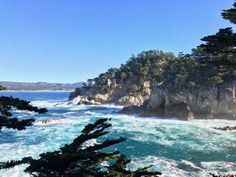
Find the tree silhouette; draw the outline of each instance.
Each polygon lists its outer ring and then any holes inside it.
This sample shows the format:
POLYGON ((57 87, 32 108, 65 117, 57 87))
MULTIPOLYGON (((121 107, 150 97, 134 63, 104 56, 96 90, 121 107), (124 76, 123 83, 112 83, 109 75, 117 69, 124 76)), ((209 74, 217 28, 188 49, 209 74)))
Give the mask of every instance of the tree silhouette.
POLYGON ((230 9, 226 10, 223 10, 222 14, 223 18, 228 20, 232 23, 236 24, 236 1, 233 5, 234 7, 230 9))
POLYGON ((201 48, 202 54, 206 56, 206 60, 213 63, 218 66, 222 66, 235 67, 236 65, 236 33, 233 32, 232 28, 227 28, 223 29, 220 29, 219 32, 214 35, 205 36, 202 40, 203 41, 207 43, 206 44, 202 44, 197 48, 201 48))
POLYGON ((13 115, 10 111, 14 108, 20 110, 25 110, 39 113, 39 114, 47 112, 47 109, 43 108, 40 109, 31 105, 30 106, 30 102, 16 98, 10 97, 6 97, 2 96, 1 98, 0 96, 0 129, 1 131, 2 127, 11 128, 19 130, 23 130, 28 126, 32 125, 32 123, 36 120, 32 119, 26 119, 20 120, 17 118, 12 117, 13 115))
POLYGON ((122 142, 126 139, 121 137, 116 139, 110 139, 87 146, 85 144, 94 139, 99 140, 98 138, 103 136, 109 133, 106 129, 112 126, 110 123, 107 123, 108 119, 98 119, 94 124, 89 124, 82 130, 81 135, 74 139, 72 143, 65 146, 56 151, 40 154, 40 159, 34 159, 31 157, 22 158, 24 159, 17 161, 4 162, 0 163, 0 169, 6 169, 22 164, 29 164, 29 168, 28 166, 24 171, 38 177, 103 177, 139 177, 143 176, 145 177, 158 176, 162 174, 159 172, 151 172, 147 171, 148 167, 138 169, 135 171, 131 171, 127 169, 127 164, 131 162, 122 154, 118 151, 112 152, 107 152, 103 149, 122 142), (103 162, 107 162, 108 165, 102 165, 103 162))
MULTIPOLYGON (((226 69, 231 69, 236 67, 236 33, 232 31, 234 30, 230 27, 224 29, 220 29, 216 34, 212 35, 206 36, 201 40, 205 42, 205 44, 203 44, 198 47, 198 51, 200 51, 200 55, 206 56, 204 57, 203 57, 206 61, 214 63, 216 66, 221 67, 226 67, 226 69)), ((233 5, 234 7, 230 9, 226 10, 223 10, 222 15, 223 18, 230 21, 231 23, 236 24, 236 1, 233 5)))

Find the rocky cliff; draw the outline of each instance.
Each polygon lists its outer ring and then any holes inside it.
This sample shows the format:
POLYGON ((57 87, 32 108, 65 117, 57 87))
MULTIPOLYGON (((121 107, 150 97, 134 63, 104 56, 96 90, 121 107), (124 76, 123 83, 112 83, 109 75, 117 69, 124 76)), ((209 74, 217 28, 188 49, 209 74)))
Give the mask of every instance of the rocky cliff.
POLYGON ((80 100, 79 104, 95 104, 114 103, 119 105, 128 106, 138 106, 143 105, 145 101, 147 101, 151 93, 151 84, 154 78, 156 79, 161 77, 164 68, 168 62, 175 59, 175 56, 171 53, 165 53, 161 51, 155 50, 143 52, 142 53, 131 57, 126 64, 122 64, 120 68, 111 68, 106 72, 101 74, 96 78, 88 80, 87 84, 80 88, 78 88, 70 94, 70 100, 80 96, 80 100))
POLYGON ((122 110, 123 113, 139 113, 143 115, 149 115, 161 117, 175 117, 182 120, 201 119, 209 119, 213 118, 226 119, 232 119, 236 120, 236 75, 235 70, 229 67, 222 72, 222 67, 218 67, 211 63, 203 63, 191 58, 182 58, 169 62, 166 66, 163 72, 163 81, 158 84, 152 83, 151 94, 148 100, 141 106, 137 106, 127 107, 122 110))
POLYGON ((140 108, 143 114, 148 114, 153 113, 158 116, 171 117, 176 117, 180 119, 186 119, 188 120, 196 118, 201 118, 208 119, 212 118, 229 119, 236 119, 236 82, 233 82, 229 84, 224 84, 219 86, 215 86, 210 88, 204 88, 204 87, 197 89, 189 90, 185 90, 182 92, 176 92, 170 91, 166 89, 160 88, 155 88, 152 93, 148 101, 140 108))
POLYGON ((195 56, 185 56, 176 58, 172 57, 168 54, 157 52, 149 51, 133 59, 129 60, 127 64, 118 69, 114 69, 102 74, 97 78, 88 82, 89 83, 71 93, 70 100, 80 96, 79 104, 99 104, 112 103, 125 106, 123 113, 137 113, 148 116, 168 117, 175 117, 182 120, 221 118, 228 119, 236 119, 236 71, 233 67, 225 65, 219 67, 211 62, 203 62, 196 59, 195 56))
POLYGON ((129 106, 136 105, 134 106, 139 106, 143 104, 149 97, 151 93, 150 87, 150 83, 147 81, 143 83, 143 90, 139 92, 134 93, 130 93, 129 90, 129 86, 128 84, 120 85, 116 85, 111 92, 107 93, 105 93, 102 91, 98 89, 94 88, 90 88, 84 87, 76 89, 75 91, 70 94, 70 100, 77 98, 75 97, 80 97, 78 104, 93 105, 106 104, 113 103, 118 105, 129 106))

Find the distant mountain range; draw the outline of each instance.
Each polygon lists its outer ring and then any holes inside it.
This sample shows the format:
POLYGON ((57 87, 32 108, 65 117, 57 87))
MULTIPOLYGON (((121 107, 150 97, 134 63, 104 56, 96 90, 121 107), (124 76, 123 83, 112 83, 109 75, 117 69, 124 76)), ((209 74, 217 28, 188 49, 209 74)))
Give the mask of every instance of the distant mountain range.
POLYGON ((82 86, 83 82, 81 82, 70 84, 55 83, 39 82, 34 83, 26 82, 14 82, 4 81, 0 81, 0 85, 1 85, 7 88, 7 90, 34 90, 32 91, 41 90, 39 91, 48 90, 54 90, 52 91, 61 90, 70 91, 82 86))

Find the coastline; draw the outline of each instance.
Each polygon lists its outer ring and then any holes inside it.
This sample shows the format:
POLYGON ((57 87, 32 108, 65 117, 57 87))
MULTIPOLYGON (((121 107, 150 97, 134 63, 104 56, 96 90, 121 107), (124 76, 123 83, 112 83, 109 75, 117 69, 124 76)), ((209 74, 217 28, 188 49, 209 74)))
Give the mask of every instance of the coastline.
POLYGON ((1 90, 0 92, 71 92, 74 90, 1 90))

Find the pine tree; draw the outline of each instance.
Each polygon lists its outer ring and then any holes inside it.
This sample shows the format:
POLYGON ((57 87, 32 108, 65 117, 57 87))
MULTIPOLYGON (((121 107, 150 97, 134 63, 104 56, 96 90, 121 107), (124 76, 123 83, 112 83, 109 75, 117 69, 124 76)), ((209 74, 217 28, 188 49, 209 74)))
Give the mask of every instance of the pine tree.
POLYGON ((222 15, 224 19, 228 20, 232 23, 236 24, 236 1, 233 5, 234 7, 230 9, 226 10, 223 10, 222 15))
POLYGON ((12 117, 13 115, 11 112, 12 109, 15 108, 19 110, 25 110, 39 113, 39 114, 47 112, 47 109, 43 108, 40 109, 31 105, 30 106, 30 102, 16 98, 10 97, 6 97, 2 96, 1 98, 0 96, 0 129, 1 131, 2 127, 11 128, 19 130, 23 130, 28 126, 32 125, 32 123, 36 120, 32 119, 28 119, 20 120, 17 118, 12 117))
POLYGON ((218 66, 220 66, 235 67, 236 65, 236 33, 233 32, 232 28, 226 28, 224 29, 220 29, 219 32, 214 35, 205 36, 202 40, 203 41, 207 44, 203 44, 198 47, 202 52, 201 54, 206 56, 206 60, 213 63, 218 66))
MULTIPOLYGON (((197 48, 193 53, 193 57, 198 61, 200 61, 206 65, 210 66, 208 67, 216 68, 217 72, 215 76, 212 77, 213 82, 218 84, 219 85, 230 81, 235 80, 236 72, 236 34, 231 27, 227 27, 229 28, 220 29, 216 34, 207 36, 203 37, 205 38, 200 39, 205 42, 205 43, 197 47, 197 48)), ((236 3, 234 3, 234 8, 222 11, 222 15, 224 19, 228 20, 234 24, 236 24, 236 3)))
MULTIPOLYGON (((201 45, 198 48, 198 52, 200 52, 201 58, 205 59, 207 62, 211 62, 215 64, 215 65, 219 67, 223 66, 227 68, 235 68, 236 64, 236 33, 232 31, 234 30, 230 27, 224 29, 220 29, 216 34, 207 36, 201 39, 206 43, 201 45), (204 56, 206 57, 201 57, 204 56)), ((233 8, 227 10, 223 10, 222 15, 224 19, 228 20, 234 24, 236 24, 236 3, 234 3, 233 8)))
POLYGON ((121 137, 116 139, 109 139, 93 145, 87 146, 86 145, 89 141, 95 139, 99 141, 99 137, 101 137, 109 133, 106 129, 112 126, 108 123, 108 119, 98 119, 94 124, 89 124, 82 130, 81 135, 74 139, 72 143, 65 146, 56 151, 47 153, 41 154, 39 159, 34 159, 30 157, 23 158, 22 160, 16 161, 4 162, 0 163, 0 169, 6 169, 11 168, 17 165, 24 164, 29 164, 29 168, 28 166, 24 171, 38 177, 103 177, 139 177, 143 176, 145 177, 158 176, 162 174, 159 172, 151 172, 147 171, 148 167, 138 169, 134 171, 127 170, 127 164, 131 162, 122 154, 118 151, 112 152, 107 152, 103 149, 122 142, 126 139, 121 137), (101 164, 107 162, 106 166, 101 164))

